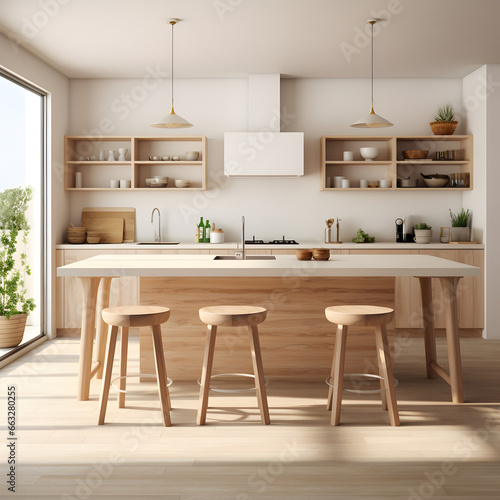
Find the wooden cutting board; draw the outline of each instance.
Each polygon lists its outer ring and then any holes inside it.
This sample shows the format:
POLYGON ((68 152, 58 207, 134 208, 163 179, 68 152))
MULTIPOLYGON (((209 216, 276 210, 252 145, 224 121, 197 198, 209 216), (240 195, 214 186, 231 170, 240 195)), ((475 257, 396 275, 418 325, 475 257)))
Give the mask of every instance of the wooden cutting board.
POLYGON ((82 209, 82 220, 87 217, 98 218, 122 218, 124 221, 124 227, 123 242, 126 243, 135 242, 135 227, 136 209, 132 207, 87 207, 82 209))
POLYGON ((82 225, 89 231, 98 231, 100 234, 100 243, 123 243, 124 225, 124 219, 116 217, 94 217, 82 214, 82 225))

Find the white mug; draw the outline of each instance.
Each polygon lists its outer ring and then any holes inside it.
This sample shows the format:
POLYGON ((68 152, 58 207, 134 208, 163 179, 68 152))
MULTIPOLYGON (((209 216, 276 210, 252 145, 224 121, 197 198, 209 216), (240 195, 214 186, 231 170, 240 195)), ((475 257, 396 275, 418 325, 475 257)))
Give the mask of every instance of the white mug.
POLYGON ((379 184, 380 188, 389 188, 390 186, 390 181, 385 179, 383 179, 379 181, 379 184))
POLYGON ((131 182, 130 180, 122 179, 119 182, 119 187, 123 189, 124 188, 130 188, 131 186, 131 182))
POLYGON ((348 179, 342 179, 342 182, 341 187, 344 188, 350 188, 350 180, 348 179))
POLYGON ((120 181, 118 180, 113 179, 111 180, 110 181, 110 188, 111 188, 115 189, 120 187, 120 181))
POLYGON ((334 187, 337 188, 341 188, 342 186, 342 180, 345 178, 342 176, 334 176, 334 187))
POLYGON ((343 160, 346 161, 353 161, 353 151, 344 151, 343 154, 343 160))
POLYGON ((366 180, 360 180, 360 188, 364 188, 362 189, 368 188, 368 181, 366 180))

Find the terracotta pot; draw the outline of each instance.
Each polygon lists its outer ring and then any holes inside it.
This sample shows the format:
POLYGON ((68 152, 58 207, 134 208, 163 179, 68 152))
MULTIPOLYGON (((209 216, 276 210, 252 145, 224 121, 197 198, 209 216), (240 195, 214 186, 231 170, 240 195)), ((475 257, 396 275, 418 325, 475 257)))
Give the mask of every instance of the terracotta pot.
POLYGON ((0 348, 14 347, 20 344, 23 338, 27 318, 27 314, 17 314, 12 316, 8 319, 4 316, 0 316, 0 348))
POLYGON ((451 135, 454 133, 458 123, 457 121, 446 122, 442 121, 434 121, 429 123, 432 131, 435 135, 451 135))

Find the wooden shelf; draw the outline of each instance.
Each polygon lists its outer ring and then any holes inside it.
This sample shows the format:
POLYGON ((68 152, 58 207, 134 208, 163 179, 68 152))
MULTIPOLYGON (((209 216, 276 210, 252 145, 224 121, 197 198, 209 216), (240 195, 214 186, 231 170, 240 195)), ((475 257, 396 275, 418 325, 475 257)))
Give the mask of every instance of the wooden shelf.
POLYGON ((65 190, 70 191, 149 191, 153 190, 170 191, 195 191, 207 189, 207 141, 206 136, 65 136, 65 167, 64 171, 65 185, 65 190), (192 187, 186 188, 167 187, 163 188, 150 188, 145 186, 145 179, 156 175, 166 175, 172 183, 176 179, 190 179, 192 187), (124 161, 79 160, 78 157, 99 157, 99 152, 104 149, 106 158, 109 150, 116 150, 125 147, 130 160, 124 161), (109 181, 116 178, 130 180, 132 188, 109 188, 109 181), (180 161, 150 161, 149 156, 168 156, 181 156, 180 161), (75 172, 84 172, 84 185, 103 187, 75 187, 75 172), (193 161, 182 159, 188 150, 199 152, 200 159, 193 161), (123 168, 118 173, 116 167, 123 168), (94 167, 89 170, 85 167, 94 167))
POLYGON ((438 136, 323 136, 320 142, 321 164, 320 187, 321 191, 416 191, 464 191, 473 190, 472 135, 438 136), (423 185, 415 188, 404 188, 397 186, 398 179, 405 178, 418 179, 423 183, 420 173, 429 174, 437 173, 446 174, 465 174, 461 177, 469 180, 469 186, 451 186, 440 188, 431 188, 423 185), (402 151, 419 149, 429 151, 427 161, 416 160, 404 160, 402 151), (391 188, 358 188, 360 179, 371 180, 390 180, 391 188), (360 154, 360 147, 379 147, 379 156, 373 161, 365 161, 360 154), (335 176, 342 176, 351 181, 351 188, 334 188, 333 184, 335 176), (342 161, 343 151, 353 151, 354 161, 342 161), (442 160, 443 155, 459 157, 459 159, 442 160))

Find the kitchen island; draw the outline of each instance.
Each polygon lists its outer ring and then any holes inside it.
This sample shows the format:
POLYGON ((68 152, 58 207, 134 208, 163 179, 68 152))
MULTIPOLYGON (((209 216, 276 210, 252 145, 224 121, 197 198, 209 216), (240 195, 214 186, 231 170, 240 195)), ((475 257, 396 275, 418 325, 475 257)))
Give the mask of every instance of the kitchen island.
MULTIPOLYGON (((428 378, 443 377, 451 386, 453 402, 464 402, 457 313, 457 285, 460 277, 480 275, 480 268, 425 255, 335 255, 328 261, 299 261, 289 256, 277 256, 275 260, 216 260, 210 255, 114 255, 94 257, 58 268, 57 275, 79 277, 84 289, 78 395, 79 400, 88 400, 91 377, 99 372, 103 359, 98 335, 96 362, 92 368, 92 344, 95 325, 95 311, 105 307, 111 279, 132 276, 140 278, 140 303, 160 303, 172 308, 172 316, 178 310, 179 318, 164 325, 167 362, 170 376, 178 368, 188 378, 192 376, 190 369, 201 369, 196 349, 203 350, 204 329, 197 316, 197 309, 226 298, 232 303, 249 303, 266 306, 270 310, 269 319, 262 326, 262 347, 266 373, 275 376, 303 377, 309 374, 321 379, 325 360, 331 363, 333 336, 332 328, 324 317, 324 305, 347 302, 394 305, 394 278, 398 276, 415 276, 421 284, 422 308, 426 346, 427 374, 428 378), (450 374, 437 364, 434 334, 434 308, 441 308, 445 310, 450 374), (442 286, 442 296, 437 305, 433 299, 431 282, 435 278, 442 286), (266 335, 270 338, 270 356, 266 355, 266 335), (187 359, 192 361, 184 373, 182 368, 187 359), (96 303, 101 281, 100 304, 96 303)), ((243 342, 230 337, 225 341, 227 349, 223 362, 231 360, 240 366, 239 347, 243 342)), ((141 351, 147 351, 147 346, 141 342, 141 351)))

